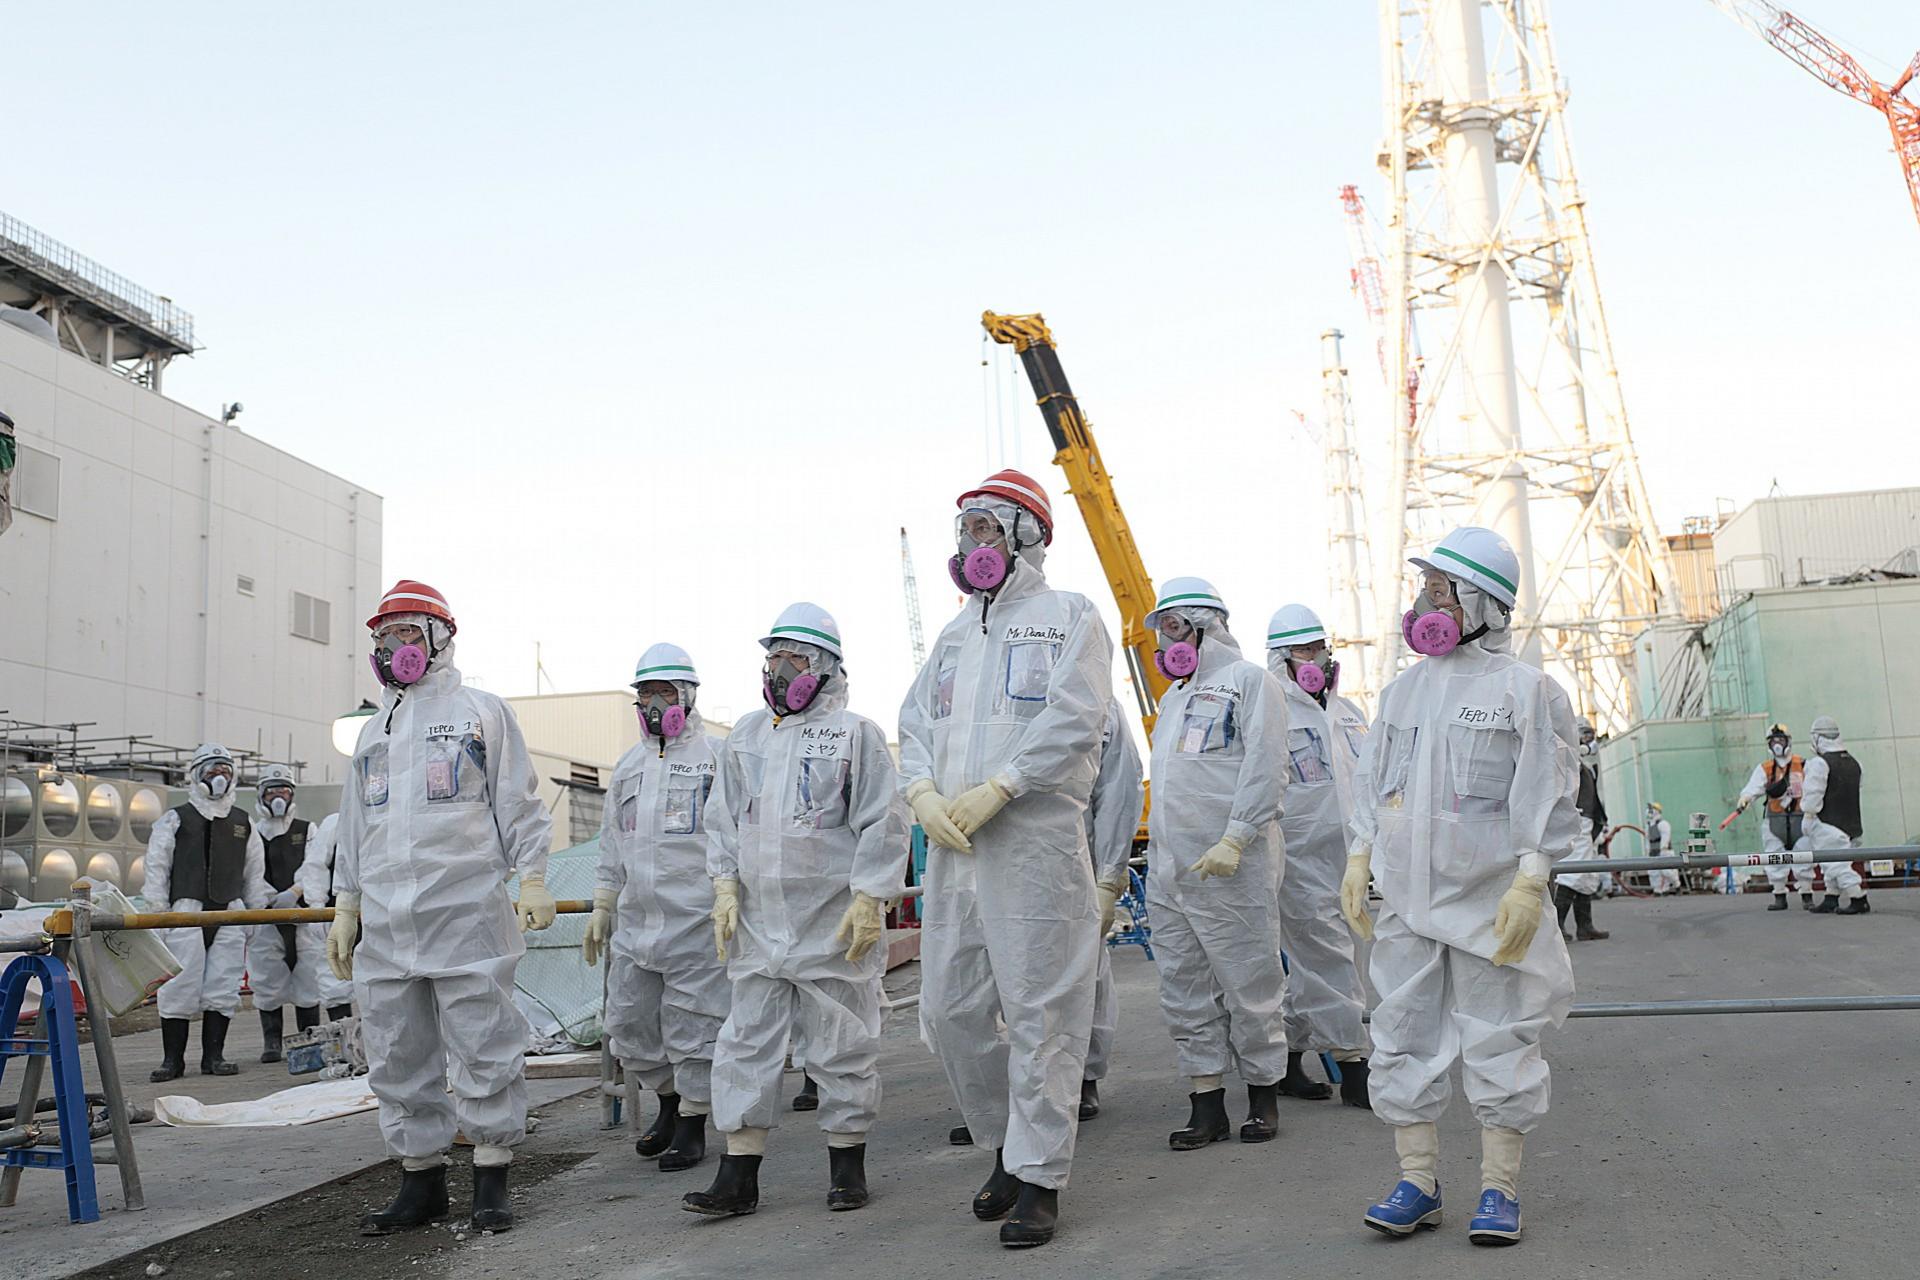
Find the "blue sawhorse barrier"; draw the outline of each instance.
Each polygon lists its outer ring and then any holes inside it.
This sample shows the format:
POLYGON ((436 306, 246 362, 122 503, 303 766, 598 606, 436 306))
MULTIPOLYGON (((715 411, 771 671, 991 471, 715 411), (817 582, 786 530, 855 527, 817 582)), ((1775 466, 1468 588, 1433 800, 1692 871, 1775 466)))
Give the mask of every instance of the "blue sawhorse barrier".
POLYGON ((6 1204, 23 1168, 58 1169, 64 1173, 71 1222, 87 1223, 99 1220, 90 1130, 90 1117, 81 1068, 75 1010, 67 966, 55 956, 30 954, 17 958, 0 977, 0 1082, 11 1059, 26 1059, 21 1071, 22 1085, 14 1125, 33 1125, 43 1069, 51 1062, 59 1144, 23 1146, 0 1150, 0 1163, 7 1186, 6 1204), (28 982, 37 980, 41 990, 39 1024, 44 1040, 17 1036, 19 1016, 28 982))
POLYGON ((1146 905, 1144 880, 1137 870, 1128 868, 1129 883, 1127 891, 1118 901, 1116 908, 1117 920, 1126 922, 1112 932, 1105 941, 1109 947, 1140 945, 1149 961, 1155 958, 1151 944, 1151 929, 1146 905))

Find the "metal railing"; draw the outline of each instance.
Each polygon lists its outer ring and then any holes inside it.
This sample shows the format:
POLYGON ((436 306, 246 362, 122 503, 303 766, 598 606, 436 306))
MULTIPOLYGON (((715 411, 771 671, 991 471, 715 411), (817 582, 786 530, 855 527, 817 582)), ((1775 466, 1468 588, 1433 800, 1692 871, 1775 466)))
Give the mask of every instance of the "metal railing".
POLYGON ((54 279, 79 296, 136 321, 191 351, 194 347, 194 318, 188 311, 4 212, 0 212, 0 255, 54 279))

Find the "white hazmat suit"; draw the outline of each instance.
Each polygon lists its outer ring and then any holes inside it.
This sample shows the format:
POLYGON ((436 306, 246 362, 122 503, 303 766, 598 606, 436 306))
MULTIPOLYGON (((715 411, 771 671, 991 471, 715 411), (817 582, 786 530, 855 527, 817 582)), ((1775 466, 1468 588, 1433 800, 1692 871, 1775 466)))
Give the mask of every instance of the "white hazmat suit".
MULTIPOLYGON (((265 856, 262 838, 243 813, 235 816, 231 786, 219 800, 210 795, 204 781, 196 777, 189 783, 187 803, 209 827, 244 827, 244 894, 227 901, 211 902, 171 894, 177 860, 193 856, 194 851, 176 848, 182 819, 178 809, 166 811, 154 824, 145 856, 142 898, 158 909, 176 911, 265 909, 274 893, 265 879, 265 856)), ((210 1010, 231 1018, 239 1007, 241 979, 246 967, 247 926, 227 926, 209 931, 197 926, 163 931, 163 939, 182 970, 159 989, 157 1004, 162 1019, 187 1019, 210 1010)))
MULTIPOLYGON (((1145 769, 1117 700, 1110 698, 1101 742, 1098 772, 1089 805, 1087 828, 1096 883, 1125 892, 1130 880, 1129 864, 1143 806, 1145 769)), ((1083 1079, 1097 1082, 1107 1077, 1118 1021, 1118 1002, 1111 962, 1111 950, 1102 938, 1098 953, 1093 1019, 1083 1079)))
MULTIPOLYGON (((308 843, 306 856, 296 876, 296 883, 307 906, 315 908, 332 906, 334 901, 334 866, 340 818, 337 812, 329 815, 316 825, 308 843)), ((305 964, 309 946, 314 949, 316 957, 315 969, 320 1003, 330 1011, 341 1011, 353 999, 353 985, 351 979, 341 979, 332 970, 326 959, 327 924, 316 923, 300 926, 299 954, 301 964, 305 964)))
POLYGON ((877 1115, 882 1090, 877 1066, 886 947, 876 946, 854 965, 835 934, 857 891, 884 901, 900 895, 909 853, 906 815, 884 734, 873 722, 848 710, 845 679, 831 675, 804 710, 777 718, 765 708, 743 716, 717 754, 717 780, 708 810, 707 875, 739 883, 739 922, 726 967, 732 982, 731 1007, 714 1050, 712 1068, 713 1120, 721 1132, 773 1128, 780 1115, 780 1087, 789 1032, 804 1046, 806 1069, 819 1088, 818 1124, 834 1144, 862 1143, 877 1115))
MULTIPOLYGON (((902 785, 910 794, 925 783, 949 802, 995 781, 1011 799, 969 837, 970 853, 929 842, 922 934, 922 1030, 946 1074, 977 1147, 1000 1151, 1003 1172, 1027 1186, 1057 1191, 1069 1183, 1102 940, 1086 821, 1111 692, 1112 643, 1095 607, 1084 595, 1050 588, 1042 571, 1044 547, 1023 544, 1008 576, 992 593, 976 596, 941 632, 901 707, 899 731, 902 785)), ((1007 506, 997 516, 1012 530, 1016 517, 1007 506)))
MULTIPOLYGON (((1831 772, 1827 752, 1844 753, 1845 747, 1836 727, 1831 736, 1814 736, 1816 754, 1805 766, 1802 812, 1805 816, 1804 837, 1812 851, 1833 851, 1860 846, 1862 841, 1823 819, 1826 808, 1831 772)), ((1845 904, 1864 897, 1863 878, 1852 862, 1826 862, 1819 865, 1825 880, 1827 895, 1845 904)))
MULTIPOLYGON (((294 937, 294 954, 289 958, 283 926, 269 924, 251 926, 246 968, 256 1010, 277 1011, 288 1005, 312 1010, 320 1001, 318 974, 326 969, 324 925, 317 937, 305 932, 314 926, 296 925, 284 927, 294 937)), ((256 801, 253 819, 254 832, 265 845, 295 832, 295 822, 305 824, 307 836, 299 851, 303 866, 316 828, 299 817, 296 802, 278 816, 256 801)), ((275 890, 269 880, 270 908, 281 909, 301 906, 301 886, 296 865, 293 882, 288 888, 275 890)))
POLYGON ((536 774, 512 709, 496 695, 463 685, 449 637, 424 676, 406 688, 384 687, 380 709, 363 726, 344 790, 333 878, 336 894, 358 896, 361 933, 351 972, 384 1138, 390 1151, 407 1161, 437 1161, 460 1132, 477 1145, 476 1164, 505 1164, 525 1134, 526 1094, 523 1066, 530 1028, 514 1002, 514 973, 525 946, 506 880, 512 875, 544 877, 551 836, 550 819, 536 792, 536 774))

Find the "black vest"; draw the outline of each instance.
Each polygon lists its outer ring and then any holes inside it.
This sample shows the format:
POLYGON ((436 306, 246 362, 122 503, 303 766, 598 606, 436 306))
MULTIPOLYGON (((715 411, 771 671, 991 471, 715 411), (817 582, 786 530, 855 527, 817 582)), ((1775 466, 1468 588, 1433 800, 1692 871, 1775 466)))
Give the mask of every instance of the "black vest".
POLYGON ((179 821, 168 893, 172 900, 199 899, 207 909, 221 909, 234 900, 244 898, 246 852, 252 825, 244 813, 234 809, 224 818, 208 821, 189 803, 174 809, 179 821))
POLYGON ((277 891, 283 891, 293 886, 296 873, 304 858, 311 826, 307 820, 295 818, 291 821, 287 830, 275 838, 265 841, 265 873, 268 883, 277 891))
POLYGON ((1863 833, 1860 805, 1860 790, 1862 771, 1860 764, 1847 751, 1829 751, 1822 755, 1828 766, 1828 782, 1820 818, 1822 822, 1840 829, 1852 839, 1859 839, 1863 833))

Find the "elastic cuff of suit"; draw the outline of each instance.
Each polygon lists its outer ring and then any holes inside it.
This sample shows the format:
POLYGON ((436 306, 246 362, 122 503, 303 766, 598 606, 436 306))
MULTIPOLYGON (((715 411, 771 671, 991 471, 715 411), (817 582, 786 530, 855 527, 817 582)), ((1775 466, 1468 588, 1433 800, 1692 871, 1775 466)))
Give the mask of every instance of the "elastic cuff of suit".
POLYGON ((711 1101, 693 1101, 681 1096, 677 1106, 677 1114, 685 1116, 706 1116, 711 1114, 711 1101))
POLYGON ((855 1133, 844 1133, 828 1132, 827 1137, 829 1148, 848 1148, 865 1145, 868 1135, 863 1131, 855 1133))
POLYGON ((759 1156, 764 1155, 766 1148, 768 1128, 743 1127, 737 1130, 726 1134, 726 1154, 737 1156, 759 1156))
POLYGON ((423 1157, 402 1157, 401 1164, 403 1171, 412 1172, 428 1170, 444 1166, 447 1162, 447 1154, 443 1152, 435 1155, 423 1157))
POLYGON ((476 1144, 474 1151, 473 1163, 477 1168, 506 1166, 512 1163, 513 1151, 512 1147, 487 1144, 476 1144))

